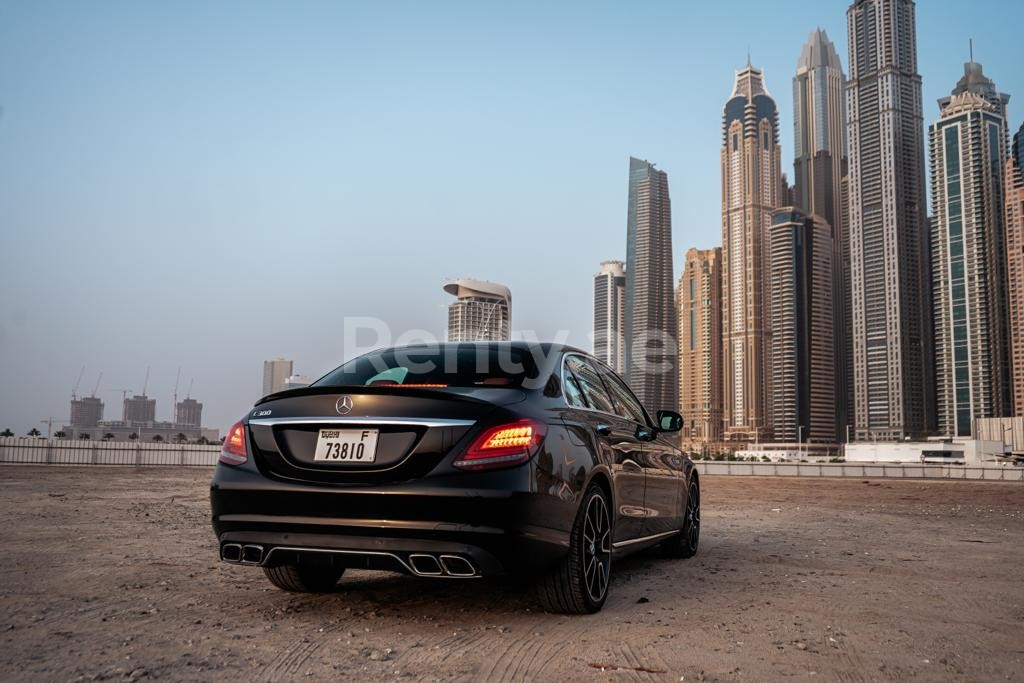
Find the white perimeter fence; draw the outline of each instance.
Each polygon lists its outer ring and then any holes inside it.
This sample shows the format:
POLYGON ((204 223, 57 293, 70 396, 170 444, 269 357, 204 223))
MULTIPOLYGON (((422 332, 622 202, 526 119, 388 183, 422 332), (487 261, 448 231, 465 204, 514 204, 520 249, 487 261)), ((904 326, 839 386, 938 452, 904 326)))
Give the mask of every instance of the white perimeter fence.
MULTIPOLYGON (((20 437, 0 437, 0 463, 87 465, 92 464, 107 465, 214 466, 221 450, 219 445, 169 444, 165 443, 51 439, 20 437)), ((890 463, 769 463, 697 461, 698 472, 707 475, 830 477, 846 478, 915 478, 965 480, 1024 481, 1024 467, 996 465, 985 467, 932 464, 890 463)))
POLYGON ((21 437, 0 437, 0 463, 51 464, 84 465, 94 464, 107 465, 165 465, 212 466, 216 464, 221 446, 143 442, 88 440, 74 440, 21 437))
POLYGON ((772 463, 697 461, 698 470, 701 474, 714 475, 818 477, 857 478, 900 478, 1005 481, 1024 481, 1024 467, 996 464, 988 467, 939 464, 891 463, 772 463))

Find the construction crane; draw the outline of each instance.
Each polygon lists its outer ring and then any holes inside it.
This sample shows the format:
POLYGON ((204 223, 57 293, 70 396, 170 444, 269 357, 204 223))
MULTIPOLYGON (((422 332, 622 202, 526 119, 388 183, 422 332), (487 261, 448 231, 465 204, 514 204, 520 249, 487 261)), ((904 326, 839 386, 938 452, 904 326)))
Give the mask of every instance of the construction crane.
POLYGON ((179 385, 181 367, 179 366, 177 372, 174 390, 172 407, 171 410, 171 422, 176 422, 177 420, 178 389, 179 385))
POLYGON ((186 398, 190 398, 191 392, 193 385, 194 381, 194 377, 190 378, 190 382, 188 391, 186 397, 186 398))
POLYGON ((148 386, 148 382, 150 374, 150 366, 147 366, 147 368, 144 383, 143 390, 141 394, 144 398, 146 395, 146 391, 148 386))
POLYGON ((103 374, 102 370, 98 376, 94 389, 91 395, 95 399, 97 394, 103 374))
POLYGON ((76 382, 72 390, 71 395, 72 400, 77 400, 77 392, 85 370, 85 365, 83 365, 81 369, 76 382))

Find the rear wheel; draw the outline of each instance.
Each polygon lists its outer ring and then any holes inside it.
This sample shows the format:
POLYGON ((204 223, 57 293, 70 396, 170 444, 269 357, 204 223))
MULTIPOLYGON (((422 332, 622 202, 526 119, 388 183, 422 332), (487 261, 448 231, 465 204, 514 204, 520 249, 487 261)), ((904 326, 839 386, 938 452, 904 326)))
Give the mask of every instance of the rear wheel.
POLYGON ((683 512, 683 526, 679 533, 673 536, 662 543, 662 551, 665 556, 675 558, 688 558, 694 556, 697 552, 699 543, 700 525, 700 493, 699 484, 697 478, 692 478, 689 485, 686 506, 683 512))
POLYGON ((607 496, 600 486, 592 485, 587 491, 578 512, 571 535, 568 557, 538 583, 538 597, 544 609, 549 612, 574 614, 593 613, 599 611, 606 600, 611 574, 611 524, 610 507, 607 496))
POLYGON ((279 589, 291 592, 318 593, 328 592, 333 589, 344 572, 346 568, 323 564, 286 564, 262 569, 270 582, 279 589))

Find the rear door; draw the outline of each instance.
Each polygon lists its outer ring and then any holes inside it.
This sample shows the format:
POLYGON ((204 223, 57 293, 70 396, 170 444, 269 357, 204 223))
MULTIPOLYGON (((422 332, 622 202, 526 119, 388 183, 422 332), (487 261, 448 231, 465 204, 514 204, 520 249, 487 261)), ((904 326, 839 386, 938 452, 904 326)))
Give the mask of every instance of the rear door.
POLYGON ((654 436, 654 430, 648 423, 648 418, 639 401, 624 382, 613 371, 601 365, 602 375, 614 403, 615 410, 630 422, 636 434, 643 434, 642 445, 642 455, 639 460, 645 472, 645 522, 643 526, 643 535, 647 536, 677 530, 681 525, 681 481, 678 468, 671 465, 678 460, 678 452, 666 443, 649 437, 654 436))
POLYGON ((584 419, 588 421, 597 441, 605 451, 611 471, 616 510, 612 538, 613 543, 621 543, 642 536, 645 513, 645 474, 641 465, 642 451, 634 424, 616 413, 613 401, 601 377, 599 368, 583 356, 571 355, 566 358, 566 370, 576 383, 588 404, 589 408, 584 419))

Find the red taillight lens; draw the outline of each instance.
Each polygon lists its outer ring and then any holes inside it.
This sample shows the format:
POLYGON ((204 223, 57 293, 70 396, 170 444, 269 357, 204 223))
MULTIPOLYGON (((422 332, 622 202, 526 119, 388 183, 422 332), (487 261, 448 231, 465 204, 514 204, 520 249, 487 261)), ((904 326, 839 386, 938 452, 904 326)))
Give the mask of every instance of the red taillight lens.
POLYGON ((230 465, 239 465, 247 462, 247 452, 245 438, 244 425, 241 420, 230 427, 224 440, 221 453, 218 461, 230 465))
POLYGON ((456 467, 475 470, 516 466, 529 460, 538 450, 546 434, 546 426, 542 423, 529 418, 489 428, 479 435, 465 453, 453 462, 456 467))

